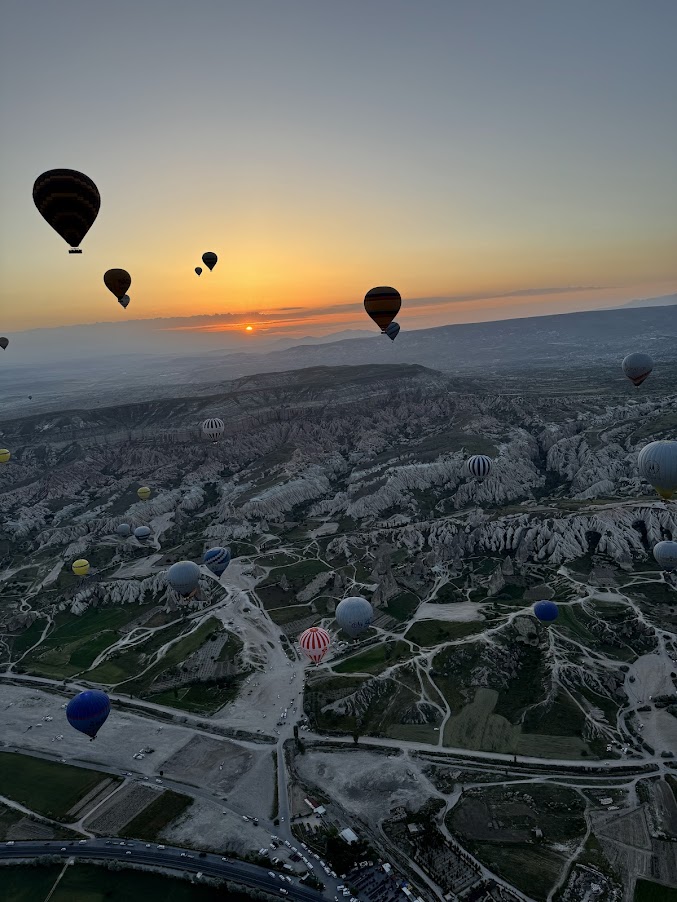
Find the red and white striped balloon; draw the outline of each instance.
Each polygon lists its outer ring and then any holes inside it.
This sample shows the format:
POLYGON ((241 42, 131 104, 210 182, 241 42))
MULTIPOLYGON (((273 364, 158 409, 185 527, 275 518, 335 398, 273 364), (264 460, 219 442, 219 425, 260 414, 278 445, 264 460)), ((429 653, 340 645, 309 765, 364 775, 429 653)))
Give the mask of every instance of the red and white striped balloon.
POLYGON ((318 664, 322 661, 326 654, 331 643, 330 637, 327 631, 320 627, 311 627, 303 632, 299 638, 299 643, 301 648, 308 658, 318 664))

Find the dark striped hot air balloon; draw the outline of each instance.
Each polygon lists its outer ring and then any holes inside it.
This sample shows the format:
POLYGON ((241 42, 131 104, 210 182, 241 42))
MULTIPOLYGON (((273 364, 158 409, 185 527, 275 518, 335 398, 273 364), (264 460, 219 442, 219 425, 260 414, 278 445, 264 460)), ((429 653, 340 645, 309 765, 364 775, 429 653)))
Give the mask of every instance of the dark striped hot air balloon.
POLYGON ((363 299, 366 312, 384 333, 401 308, 401 297, 398 291, 391 287, 377 287, 370 290, 363 299))
POLYGON ((33 187, 33 200, 40 214, 45 220, 70 246, 70 253, 81 253, 79 246, 98 215, 101 201, 99 192, 94 182, 83 173, 69 169, 54 169, 41 174, 36 180, 33 187))
POLYGON ((210 271, 212 271, 218 260, 217 255, 213 252, 205 252, 202 256, 203 263, 207 266, 210 271))
POLYGON ((480 480, 488 476, 491 469, 492 463, 491 458, 485 455, 475 455, 470 457, 466 463, 467 472, 472 476, 480 480))

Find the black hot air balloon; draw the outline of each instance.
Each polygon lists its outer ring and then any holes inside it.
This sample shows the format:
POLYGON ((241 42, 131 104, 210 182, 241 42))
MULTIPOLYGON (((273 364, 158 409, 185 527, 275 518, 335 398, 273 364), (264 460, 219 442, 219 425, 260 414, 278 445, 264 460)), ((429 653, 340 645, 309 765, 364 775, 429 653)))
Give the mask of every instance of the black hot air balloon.
POLYGON ((202 271, 202 267, 195 267, 195 273, 199 276, 201 275, 202 271))
POLYGON ((120 301, 124 298, 131 284, 131 275, 124 269, 115 268, 107 271, 104 275, 103 279, 106 286, 116 297, 120 301))
POLYGON ((205 252, 202 256, 202 260, 205 265, 212 271, 217 262, 218 259, 216 254, 212 252, 205 252))
POLYGON ((101 201, 99 192, 94 182, 83 173, 69 169, 54 169, 41 174, 36 180, 33 187, 33 200, 42 217, 70 246, 70 253, 81 253, 79 246, 98 215, 101 201))
POLYGON ((9 340, 5 337, 0 337, 0 346, 3 350, 7 348, 9 343, 9 340))

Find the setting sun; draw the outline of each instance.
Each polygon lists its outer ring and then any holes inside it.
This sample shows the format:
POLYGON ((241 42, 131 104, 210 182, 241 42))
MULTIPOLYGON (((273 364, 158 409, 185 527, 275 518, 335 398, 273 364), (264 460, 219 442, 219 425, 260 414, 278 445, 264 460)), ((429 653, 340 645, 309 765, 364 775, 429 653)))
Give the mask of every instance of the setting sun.
POLYGON ((246 326, 246 331, 250 332, 253 331, 253 327, 251 326, 246 326))

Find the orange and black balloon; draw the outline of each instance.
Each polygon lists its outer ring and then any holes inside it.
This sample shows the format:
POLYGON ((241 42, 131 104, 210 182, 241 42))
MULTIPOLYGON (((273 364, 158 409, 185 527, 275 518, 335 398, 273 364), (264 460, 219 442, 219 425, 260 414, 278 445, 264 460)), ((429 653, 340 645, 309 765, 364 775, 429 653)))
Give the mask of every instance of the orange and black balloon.
POLYGON ((67 169, 53 169, 42 174, 36 179, 33 189, 33 200, 40 214, 45 220, 70 246, 70 253, 81 253, 79 246, 96 219, 100 208, 101 199, 96 184, 86 175, 78 171, 67 169))
POLYGON ((368 292, 364 299, 364 305, 367 313, 371 318, 380 328, 383 333, 387 328, 394 319, 401 307, 401 297, 398 291, 391 287, 375 287, 368 292))

